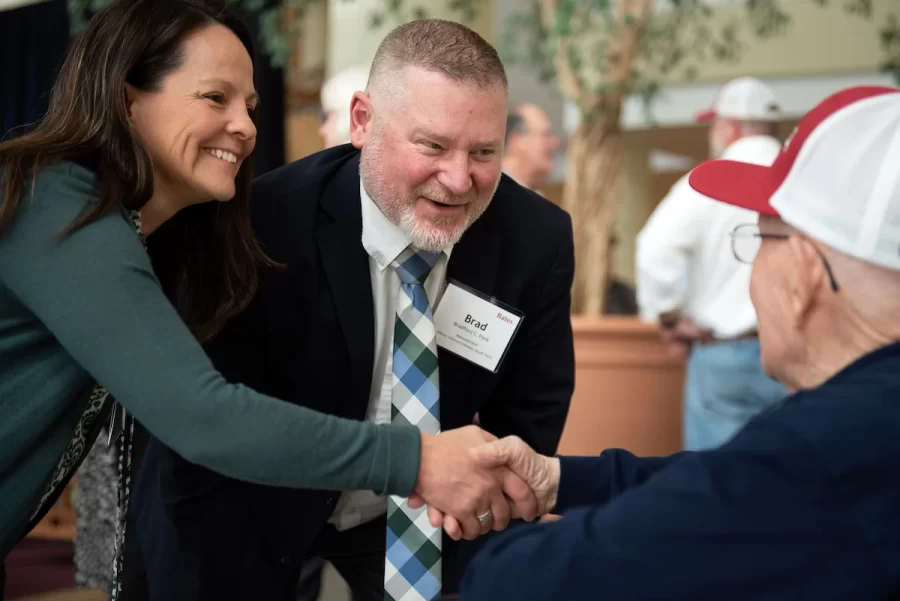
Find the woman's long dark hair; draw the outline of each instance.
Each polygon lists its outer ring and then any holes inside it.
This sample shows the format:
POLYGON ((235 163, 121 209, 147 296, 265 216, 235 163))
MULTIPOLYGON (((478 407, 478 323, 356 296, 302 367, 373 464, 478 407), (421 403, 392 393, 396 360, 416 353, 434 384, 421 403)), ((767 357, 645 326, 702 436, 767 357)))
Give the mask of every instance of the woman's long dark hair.
MULTIPOLYGON (((23 185, 45 165, 66 159, 89 163, 97 172, 97 194, 61 235, 85 226, 120 207, 137 211, 151 198, 154 189, 151 159, 128 123, 125 84, 153 92, 184 60, 182 43, 188 35, 208 25, 221 24, 235 33, 254 60, 253 40, 244 22, 221 0, 118 0, 92 17, 84 31, 73 41, 56 80, 47 114, 30 133, 0 144, 0 168, 5 184, 0 201, 0 236, 13 218, 21 199, 23 185)), ((244 309, 256 291, 259 263, 269 263, 253 233, 250 218, 250 185, 253 172, 253 154, 242 163, 236 177, 236 196, 228 203, 210 202, 183 209, 154 234, 154 266, 160 266, 166 290, 180 314, 201 342, 211 339, 228 319, 244 309)))

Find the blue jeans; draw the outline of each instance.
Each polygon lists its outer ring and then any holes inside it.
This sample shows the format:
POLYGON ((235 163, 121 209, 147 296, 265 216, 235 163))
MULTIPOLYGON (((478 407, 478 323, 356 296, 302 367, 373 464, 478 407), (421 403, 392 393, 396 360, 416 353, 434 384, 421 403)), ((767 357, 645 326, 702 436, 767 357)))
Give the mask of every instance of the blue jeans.
POLYGON ((709 343, 695 345, 688 360, 684 396, 684 445, 686 450, 699 450, 718 447, 729 439, 753 417, 783 399, 788 394, 783 386, 766 376, 762 369, 760 358, 760 345, 757 339, 747 339, 709 343))

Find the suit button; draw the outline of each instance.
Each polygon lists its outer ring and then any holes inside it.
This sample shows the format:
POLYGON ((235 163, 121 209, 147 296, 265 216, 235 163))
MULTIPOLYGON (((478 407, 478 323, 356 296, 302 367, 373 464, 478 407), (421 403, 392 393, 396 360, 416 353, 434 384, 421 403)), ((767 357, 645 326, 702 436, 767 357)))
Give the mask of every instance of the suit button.
POLYGON ((326 504, 327 506, 331 506, 334 505, 334 498, 331 497, 326 500, 326 504))
POLYGON ((282 556, 280 559, 280 563, 283 565, 290 565, 291 563, 291 558, 288 556, 282 556))

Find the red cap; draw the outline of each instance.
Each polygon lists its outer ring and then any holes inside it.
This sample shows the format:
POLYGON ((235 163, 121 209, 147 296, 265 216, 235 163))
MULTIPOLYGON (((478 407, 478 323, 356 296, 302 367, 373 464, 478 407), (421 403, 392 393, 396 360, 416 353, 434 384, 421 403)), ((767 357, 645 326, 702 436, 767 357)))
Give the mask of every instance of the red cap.
POLYGON ((701 194, 722 202, 757 212, 764 215, 777 216, 777 212, 768 202, 788 176, 801 148, 814 130, 833 114, 858 101, 883 94, 898 92, 896 88, 881 86, 860 86, 846 89, 831 95, 806 114, 785 142, 781 152, 770 167, 729 160, 714 160, 706 161, 695 168, 689 176, 690 186, 701 194))

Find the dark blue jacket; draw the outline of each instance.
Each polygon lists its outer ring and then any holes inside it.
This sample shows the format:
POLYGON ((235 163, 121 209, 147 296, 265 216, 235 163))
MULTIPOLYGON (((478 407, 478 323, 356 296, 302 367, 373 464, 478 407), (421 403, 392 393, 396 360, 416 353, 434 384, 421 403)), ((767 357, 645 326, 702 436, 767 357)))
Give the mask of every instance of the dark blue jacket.
POLYGON ((900 344, 895 343, 860 359, 817 388, 794 394, 778 407, 757 417, 728 443, 713 451, 677 454, 666 458, 639 458, 620 450, 607 451, 598 457, 562 458, 558 511, 565 516, 560 522, 521 527, 488 543, 470 564, 461 589, 463 601, 658 601, 774 601, 787 600, 870 601, 899 598, 900 588, 900 344))

